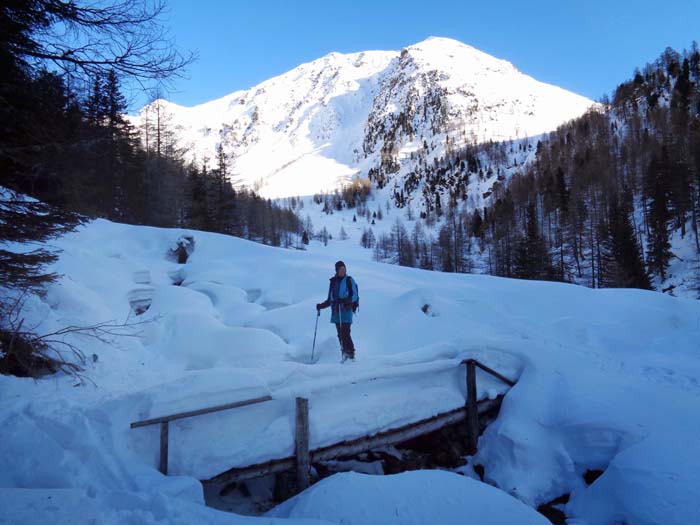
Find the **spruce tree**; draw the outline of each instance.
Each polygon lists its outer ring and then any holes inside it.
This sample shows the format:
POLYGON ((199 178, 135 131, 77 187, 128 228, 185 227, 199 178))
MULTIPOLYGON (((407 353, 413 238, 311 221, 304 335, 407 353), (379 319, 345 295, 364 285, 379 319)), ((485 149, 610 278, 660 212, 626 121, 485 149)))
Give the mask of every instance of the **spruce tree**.
POLYGON ((546 280, 551 280, 554 273, 545 241, 542 237, 539 230, 539 224, 536 204, 530 203, 527 208, 525 232, 518 241, 515 254, 514 267, 514 277, 523 279, 546 280))
POLYGON ((374 233, 372 229, 370 227, 368 230, 367 236, 367 240, 368 248, 372 248, 376 243, 376 238, 374 233))
POLYGON ((608 221, 603 244, 603 263, 601 271, 601 286, 615 288, 630 288, 651 289, 651 283, 643 263, 641 249, 637 240, 630 218, 630 203, 624 204, 619 204, 617 195, 613 195, 608 208, 608 221))
POLYGON ((188 228, 203 230, 209 230, 213 224, 210 219, 209 204, 209 197, 207 189, 206 173, 201 171, 195 166, 191 166, 188 175, 189 202, 186 214, 186 224, 188 228))
MULTIPOLYGON (((79 216, 33 200, 29 200, 9 190, 3 190, 0 194, 0 242, 4 245, 0 252, 0 282, 5 289, 26 290, 38 290, 44 285, 54 281, 57 277, 56 273, 46 272, 45 267, 58 259, 56 251, 41 245, 33 250, 11 250, 3 243, 43 243, 73 229, 82 220, 79 216)), ((4 293, 0 303, 0 311, 5 301, 4 293)))
POLYGON ((645 180, 645 190, 647 197, 647 218, 649 225, 649 231, 647 243, 647 261, 651 273, 660 277, 661 281, 665 280, 668 267, 672 256, 669 231, 671 216, 668 201, 670 177, 670 161, 667 148, 663 147, 660 155, 654 154, 648 168, 645 180))

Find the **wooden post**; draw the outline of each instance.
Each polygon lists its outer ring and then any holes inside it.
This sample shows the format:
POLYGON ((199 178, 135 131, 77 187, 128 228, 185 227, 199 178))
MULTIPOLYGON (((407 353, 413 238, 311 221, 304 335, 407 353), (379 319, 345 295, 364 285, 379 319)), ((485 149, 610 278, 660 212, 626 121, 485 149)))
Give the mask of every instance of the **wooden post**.
POLYGON ((168 420, 160 423, 160 464, 159 469, 162 474, 167 475, 168 467, 168 446, 169 424, 168 420))
POLYGON ((309 441, 309 418, 308 399, 299 397, 296 400, 295 450, 295 454, 297 490, 299 493, 309 487, 310 483, 310 464, 309 441))
POLYGON ((476 454, 479 431, 476 381, 476 361, 469 359, 466 364, 466 382, 467 398, 466 402, 468 434, 468 455, 476 454))

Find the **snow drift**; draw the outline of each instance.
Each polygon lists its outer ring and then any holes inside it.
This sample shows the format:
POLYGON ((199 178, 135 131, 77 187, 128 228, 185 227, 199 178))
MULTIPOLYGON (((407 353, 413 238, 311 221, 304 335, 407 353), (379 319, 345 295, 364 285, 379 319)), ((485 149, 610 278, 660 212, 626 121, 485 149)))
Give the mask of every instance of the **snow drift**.
MULTIPOLYGON (((410 512, 408 495, 423 483, 435 488, 415 510, 416 516, 437 504, 458 516, 469 501, 500 501, 508 493, 532 507, 569 492, 568 516, 590 525, 624 520, 638 524, 667 523, 692 523, 697 517, 700 475, 691 458, 697 457, 700 420, 693 417, 700 405, 700 302, 633 290, 594 290, 558 283, 529 282, 482 276, 437 273, 367 262, 360 247, 334 240, 327 248, 314 242, 308 251, 282 250, 214 234, 121 225, 97 220, 54 242, 63 252, 54 269, 63 276, 42 295, 28 298, 24 317, 41 332, 70 324, 82 325, 109 320, 134 322, 132 336, 110 342, 74 339, 90 357, 82 387, 72 377, 56 376, 37 381, 1 376, 0 493, 9 516, 22 516, 27 523, 45 519, 47 497, 59 500, 57 513, 87 505, 91 512, 111 513, 129 500, 150 519, 175 520, 201 512, 201 521, 215 522, 220 516, 204 506, 199 480, 230 469, 292 452, 293 397, 305 394, 310 400, 312 446, 320 446, 370 431, 381 431, 464 403, 462 358, 475 357, 519 382, 506 396, 499 418, 482 436, 474 462, 485 465, 486 479, 504 492, 463 479, 423 473, 386 480, 356 476, 334 478, 310 490, 365 494, 378 515, 391 516, 387 503, 370 497, 377 483, 397 487, 397 505, 410 512), (335 331, 325 316, 320 323, 315 363, 309 363, 316 303, 323 298, 338 253, 361 288, 362 306, 353 329, 359 362, 341 366, 335 331), (271 393, 271 402, 172 424, 170 477, 157 472, 158 428, 128 429, 133 420, 271 393), (195 236, 196 247, 185 266, 168 259, 168 249, 183 232, 195 236), (137 316, 128 298, 135 288, 151 295, 150 307, 137 316), (589 487, 581 477, 587 469, 601 469, 605 473, 589 487), (457 482, 463 495, 451 499, 457 482)), ((320 516, 336 523, 342 516, 324 511, 313 492, 274 512, 320 516)), ((504 387, 478 373, 480 395, 496 396, 504 387)), ((513 501, 497 506, 513 510, 511 523, 525 515, 513 501)))

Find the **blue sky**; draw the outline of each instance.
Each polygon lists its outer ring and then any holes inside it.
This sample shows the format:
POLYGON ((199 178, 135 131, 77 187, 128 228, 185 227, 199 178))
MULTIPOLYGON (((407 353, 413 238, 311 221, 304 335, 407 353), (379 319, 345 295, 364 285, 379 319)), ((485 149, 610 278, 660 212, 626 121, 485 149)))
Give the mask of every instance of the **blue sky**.
POLYGON ((168 0, 169 10, 164 20, 179 47, 196 51, 200 58, 187 69, 187 78, 177 80, 167 95, 173 102, 189 106, 217 98, 239 89, 246 89, 262 81, 331 52, 354 52, 373 49, 397 50, 431 36, 454 38, 495 56, 510 61, 520 70, 538 79, 595 99, 611 92, 618 83, 630 77, 634 69, 654 59, 668 46, 681 50, 700 38, 700 0, 572 1, 460 1, 274 0, 270 1, 216 0, 168 0))

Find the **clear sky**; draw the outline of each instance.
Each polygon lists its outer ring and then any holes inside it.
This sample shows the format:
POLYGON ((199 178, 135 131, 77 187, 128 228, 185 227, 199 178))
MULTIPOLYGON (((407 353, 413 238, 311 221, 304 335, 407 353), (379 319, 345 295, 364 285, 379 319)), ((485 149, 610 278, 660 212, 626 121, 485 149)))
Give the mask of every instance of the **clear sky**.
MULTIPOLYGON (((164 20, 179 47, 197 52, 200 58, 187 69, 187 78, 177 80, 167 96, 173 102, 189 106, 208 101, 251 86, 333 51, 344 53, 378 49, 397 50, 431 36, 454 38, 492 55, 509 61, 526 74, 594 99, 611 92, 617 84, 631 77, 633 70, 656 58, 668 46, 681 50, 700 38, 700 0, 590 0, 586 1, 566 0, 419 1, 345 0, 168 0, 169 11, 164 20)), ((138 97, 132 103, 138 107, 142 101, 138 97)))

